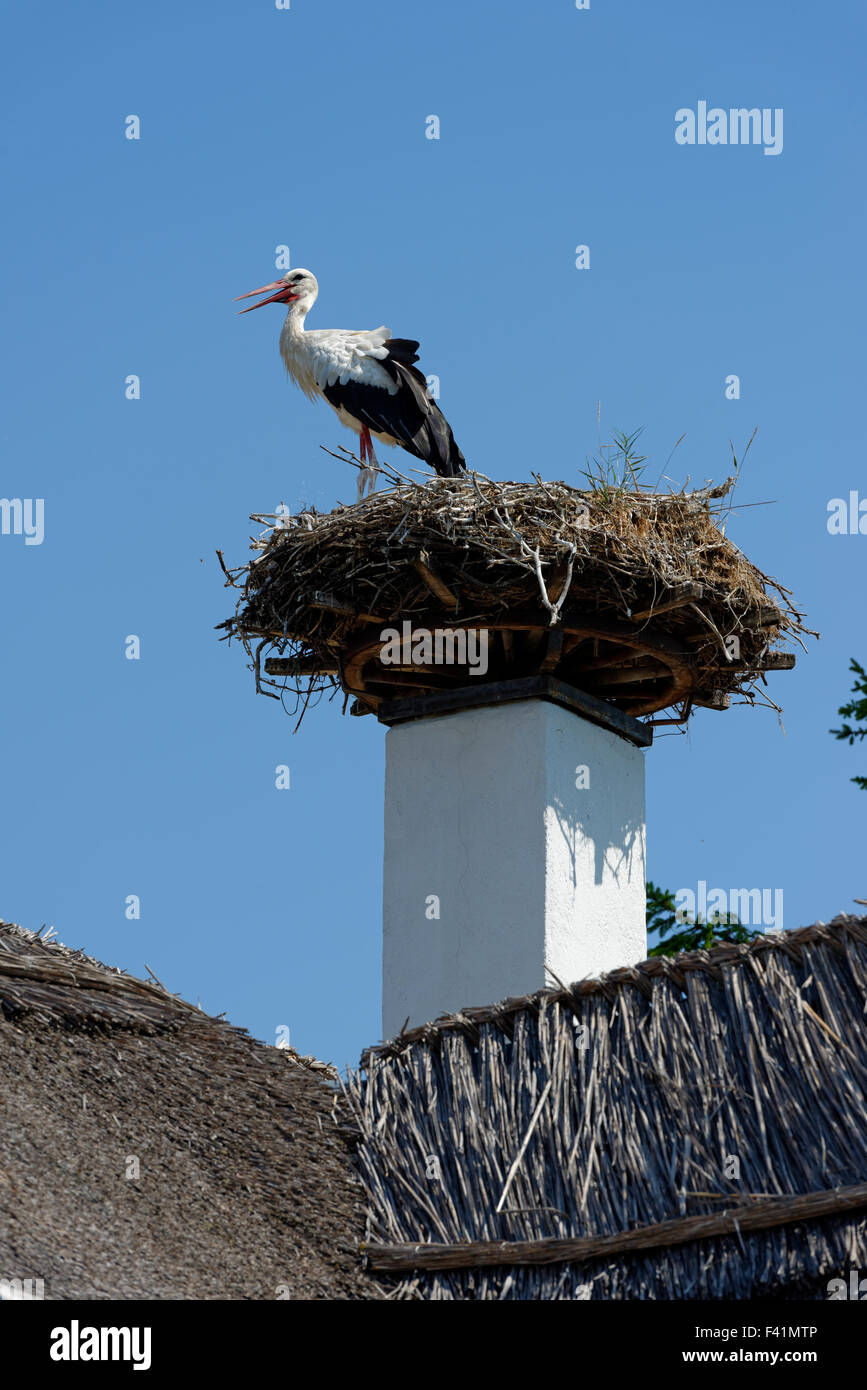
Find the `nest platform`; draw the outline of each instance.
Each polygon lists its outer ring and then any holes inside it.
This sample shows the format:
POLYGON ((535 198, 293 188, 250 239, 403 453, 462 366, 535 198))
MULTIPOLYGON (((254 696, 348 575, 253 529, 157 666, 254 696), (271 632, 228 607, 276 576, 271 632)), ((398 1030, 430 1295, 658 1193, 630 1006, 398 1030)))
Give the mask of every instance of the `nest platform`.
POLYGON ((394 476, 388 489, 326 514, 307 509, 294 516, 255 515, 252 519, 267 529, 252 541, 254 556, 247 564, 225 571, 228 583, 241 591, 234 615, 219 626, 246 646, 260 693, 293 697, 302 714, 316 694, 341 690, 353 700, 352 713, 375 712, 387 722, 391 704, 490 683, 550 676, 635 718, 667 714, 653 723, 683 723, 696 707, 724 710, 736 699, 778 707, 766 691, 766 673, 793 668, 796 656, 783 645, 808 633, 786 589, 756 568, 724 534, 730 480, 718 487, 665 494, 626 490, 579 490, 562 482, 502 483, 475 475, 416 483, 394 476), (384 629, 399 629, 407 621, 413 632, 471 629, 486 631, 488 672, 473 676, 468 666, 431 661, 383 664, 384 629))

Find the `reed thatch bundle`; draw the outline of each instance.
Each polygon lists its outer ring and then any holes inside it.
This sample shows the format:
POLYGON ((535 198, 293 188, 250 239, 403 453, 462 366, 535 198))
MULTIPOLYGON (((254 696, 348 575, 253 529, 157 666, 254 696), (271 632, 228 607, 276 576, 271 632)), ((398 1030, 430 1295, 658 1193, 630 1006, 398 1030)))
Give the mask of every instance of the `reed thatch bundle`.
POLYGON ((48 1299, 177 1299, 376 1298, 379 1287, 362 1273, 357 1247, 363 1228, 358 1179, 335 1117, 334 1069, 283 1048, 267 1046, 166 991, 156 978, 145 981, 107 967, 89 956, 0 921, 0 1089, 3 1099, 0 1133, 0 1279, 41 1279, 48 1299))
POLYGON ((539 1265, 486 1250, 463 1254, 470 1270, 422 1268, 396 1285, 400 1297, 511 1299, 706 1299, 789 1296, 799 1290, 826 1298, 825 1281, 867 1261, 867 1062, 863 1026, 867 994, 867 918, 840 917, 832 923, 643 964, 574 986, 451 1017, 369 1052, 347 1090, 361 1134, 357 1157, 370 1204, 369 1243, 404 1248, 405 1266, 422 1257, 411 1245, 612 1237, 605 1254, 539 1265), (729 1234, 708 1237, 724 1211, 750 1212, 729 1224, 729 1234))
MULTIPOLYGON (((794 657, 774 651, 786 637, 800 641, 806 630, 787 590, 757 569, 724 534, 725 497, 731 485, 665 494, 605 487, 581 490, 557 481, 499 482, 480 475, 413 482, 390 471, 391 488, 323 515, 310 508, 294 516, 257 515, 252 519, 268 528, 251 542, 256 555, 248 564, 226 572, 228 582, 241 590, 235 614, 219 626, 244 643, 256 673, 257 689, 270 694, 291 688, 305 704, 313 693, 342 685, 348 693, 365 694, 346 677, 348 655, 364 633, 405 620, 491 627, 503 636, 494 658, 494 678, 528 674, 549 651, 545 669, 590 692, 618 701, 627 712, 644 713, 678 701, 724 708, 731 693, 773 704, 756 686, 764 671, 793 665, 794 657), (560 628, 567 634, 559 648, 540 647, 540 632, 560 628), (687 674, 666 684, 670 652, 687 674), (646 652, 629 634, 649 634, 646 652), (642 698, 636 698, 636 679, 649 685, 642 698)), ((441 688, 443 678, 430 675, 428 688, 441 688)), ((382 697, 381 675, 368 685, 382 697)))

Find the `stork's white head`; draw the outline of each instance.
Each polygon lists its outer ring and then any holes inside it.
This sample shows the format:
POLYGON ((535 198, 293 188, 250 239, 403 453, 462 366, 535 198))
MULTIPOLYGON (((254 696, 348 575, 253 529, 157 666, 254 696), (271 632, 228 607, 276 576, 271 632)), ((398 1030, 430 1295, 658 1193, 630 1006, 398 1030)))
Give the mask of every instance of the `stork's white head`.
POLYGON ((265 293, 268 297, 238 313, 245 313, 269 303, 281 303, 290 306, 290 312, 297 311, 302 318, 312 306, 318 294, 318 282, 312 272, 303 268, 287 271, 282 278, 237 298, 242 299, 265 293))

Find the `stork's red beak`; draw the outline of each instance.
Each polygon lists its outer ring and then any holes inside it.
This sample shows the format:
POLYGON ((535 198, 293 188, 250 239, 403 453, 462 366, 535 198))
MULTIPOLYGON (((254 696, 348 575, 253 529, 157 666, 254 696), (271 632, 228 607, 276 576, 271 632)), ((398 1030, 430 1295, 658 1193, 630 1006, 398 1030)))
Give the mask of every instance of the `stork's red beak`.
POLYGON ((289 303, 299 298, 284 281, 278 280, 254 290, 236 298, 234 302, 261 294, 265 294, 269 291, 277 291, 258 303, 238 312, 239 314, 249 312, 254 309, 270 303, 289 303))

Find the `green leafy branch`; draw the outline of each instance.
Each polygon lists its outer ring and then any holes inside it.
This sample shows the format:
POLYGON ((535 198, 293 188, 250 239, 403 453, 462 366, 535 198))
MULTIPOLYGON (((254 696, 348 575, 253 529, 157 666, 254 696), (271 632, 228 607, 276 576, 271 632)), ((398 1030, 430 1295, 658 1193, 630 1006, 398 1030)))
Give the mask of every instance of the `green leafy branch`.
POLYGON ((736 915, 713 913, 705 922, 700 913, 696 919, 685 922, 678 918, 678 911, 673 894, 648 881, 646 885, 646 918, 648 935, 656 934, 658 941, 648 952, 649 956, 667 956, 698 949, 706 949, 724 942, 739 944, 749 942, 761 933, 740 923, 736 915))
MULTIPOLYGON (((864 727, 857 728, 846 722, 838 729, 829 730, 838 740, 845 739, 852 747, 856 740, 867 738, 867 672, 859 662, 852 658, 849 670, 858 677, 853 684, 852 691, 854 698, 836 711, 847 721, 852 719, 864 727)), ((867 776, 855 776, 849 779, 862 789, 867 790, 867 776)))

